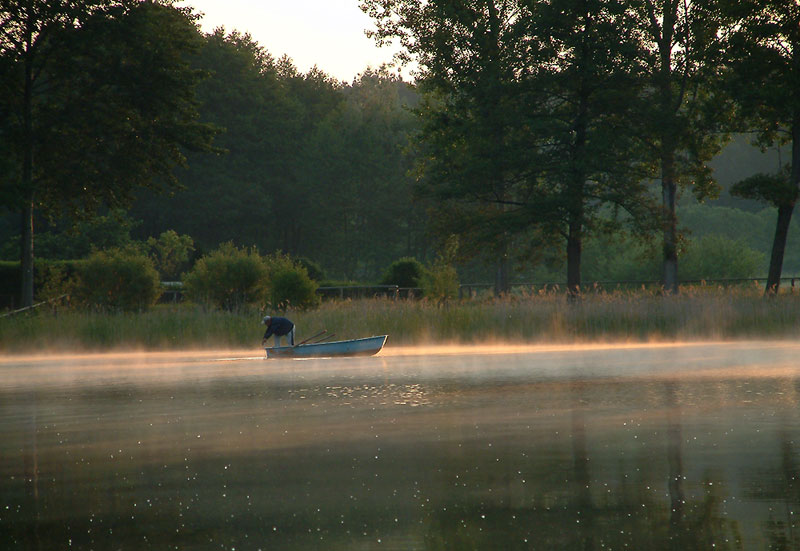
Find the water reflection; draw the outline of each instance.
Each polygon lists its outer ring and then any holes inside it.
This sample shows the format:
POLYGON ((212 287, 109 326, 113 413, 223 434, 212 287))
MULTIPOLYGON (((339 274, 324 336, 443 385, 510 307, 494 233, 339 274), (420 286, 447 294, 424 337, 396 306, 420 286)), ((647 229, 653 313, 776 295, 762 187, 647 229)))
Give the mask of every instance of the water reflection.
POLYGON ((4 359, 0 370, 0 549, 309 549, 387 548, 392 549, 733 549, 796 548, 800 543, 794 519, 800 502, 798 387, 800 371, 792 365, 796 347, 751 343, 747 345, 695 347, 694 353, 668 348, 530 352, 497 355, 395 356, 333 362, 220 362, 146 358, 66 363, 40 361, 20 366, 4 359))

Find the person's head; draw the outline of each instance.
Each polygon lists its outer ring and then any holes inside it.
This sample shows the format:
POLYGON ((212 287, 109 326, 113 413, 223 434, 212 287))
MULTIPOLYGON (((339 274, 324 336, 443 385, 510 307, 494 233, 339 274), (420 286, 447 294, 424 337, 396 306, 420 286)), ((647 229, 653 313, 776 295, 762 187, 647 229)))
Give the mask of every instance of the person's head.
POLYGON ((267 325, 269 325, 271 318, 271 316, 267 315, 268 316, 264 316, 262 320, 262 324, 267 325))

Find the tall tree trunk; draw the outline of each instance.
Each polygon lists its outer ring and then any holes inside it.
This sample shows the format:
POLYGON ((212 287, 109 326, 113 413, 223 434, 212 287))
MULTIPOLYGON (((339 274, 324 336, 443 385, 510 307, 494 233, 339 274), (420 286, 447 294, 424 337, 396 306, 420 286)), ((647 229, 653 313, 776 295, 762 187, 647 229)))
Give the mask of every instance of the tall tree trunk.
POLYGON ((782 205, 778 207, 778 214, 770 261, 768 276, 765 293, 765 296, 772 296, 778 293, 782 271, 782 267, 789 228, 795 204, 793 201, 791 205, 782 205))
POLYGON ((657 80, 661 117, 661 149, 660 153, 662 194, 663 262, 663 270, 662 274, 664 293, 671 294, 678 294, 677 219, 675 207, 677 186, 675 170, 675 153, 677 149, 675 135, 675 117, 680 104, 680 99, 673 90, 673 73, 672 58, 678 13, 679 0, 668 0, 661 4, 662 21, 660 33, 655 30, 659 51, 659 66, 657 80))
POLYGON ((778 293, 782 271, 782 267, 789 228, 797 197, 800 192, 800 116, 796 116, 792 126, 792 137, 791 182, 795 190, 795 199, 789 204, 779 206, 776 227, 770 261, 768 277, 764 296, 773 296, 778 293))
POLYGON ((676 185, 674 171, 674 152, 670 150, 665 152, 662 158, 662 200, 663 248, 663 281, 664 291, 669 294, 678 294, 677 228, 677 219, 675 207, 676 201, 676 185))
MULTIPOLYGON (((586 172, 584 168, 586 157, 586 137, 589 115, 589 93, 586 88, 588 77, 584 74, 579 98, 578 111, 574 126, 575 138, 572 151, 572 181, 569 187, 569 216, 567 234, 567 291, 569 300, 575 300, 579 298, 581 293, 581 257, 583 246, 583 226, 585 215, 584 197, 586 182, 586 172)), ((584 64, 581 68, 582 73, 585 68, 585 64, 588 57, 585 44, 583 44, 584 52, 583 56, 584 64)))
POLYGON ((29 31, 27 39, 27 54, 25 58, 25 75, 23 115, 23 145, 22 188, 26 194, 22 214, 21 243, 20 247, 21 259, 21 287, 20 302, 23 307, 32 305, 34 293, 33 277, 34 261, 33 238, 33 220, 34 202, 33 179, 33 125, 32 121, 33 83, 33 62, 31 50, 31 35, 29 31))
MULTIPOLYGON (((567 288, 569 301, 575 301, 581 297, 581 271, 582 241, 585 217, 586 151, 589 111, 589 101, 592 76, 589 67, 591 60, 589 43, 584 38, 580 46, 579 72, 580 76, 577 112, 573 128, 574 138, 571 154, 571 168, 568 205, 567 262, 567 288)), ((591 23, 591 13, 585 1, 584 4, 583 20, 587 30, 591 23)))
MULTIPOLYGON (((482 118, 490 123, 490 131, 493 138, 491 143, 498 145, 504 143, 504 130, 502 122, 497 120, 495 111, 496 105, 499 101, 499 84, 502 80, 500 68, 500 39, 501 35, 500 24, 497 7, 494 0, 486 0, 491 39, 488 44, 488 64, 486 70, 488 80, 494 84, 489 91, 489 95, 482 108, 482 118)), ((508 260, 508 236, 504 233, 501 238, 500 253, 496 266, 494 292, 496 298, 509 293, 508 260)), ((499 209, 505 212, 506 188, 504 180, 504 168, 502 163, 497 163, 494 168, 494 179, 492 186, 500 203, 499 209)))
POLYGON ((497 262, 497 266, 495 276, 495 281, 494 292, 496 297, 502 296, 508 293, 510 288, 508 274, 508 256, 504 250, 497 262))
POLYGON ((33 202, 32 193, 25 201, 23 211, 21 227, 21 287, 20 302, 23 307, 32 305, 34 296, 33 277, 34 256, 33 243, 33 202))
POLYGON ((579 298, 581 293, 581 263, 582 241, 582 224, 580 220, 570 221, 567 239, 567 277, 568 299, 575 300, 579 298))

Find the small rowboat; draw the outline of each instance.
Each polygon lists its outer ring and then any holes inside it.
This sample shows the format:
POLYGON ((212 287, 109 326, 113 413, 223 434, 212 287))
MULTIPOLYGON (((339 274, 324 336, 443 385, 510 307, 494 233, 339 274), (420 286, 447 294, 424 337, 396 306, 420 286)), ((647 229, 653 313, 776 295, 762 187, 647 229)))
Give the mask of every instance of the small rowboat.
POLYGON ((369 356, 377 354, 383 347, 388 336, 386 335, 365 338, 330 342, 323 342, 290 346, 265 348, 268 358, 301 358, 359 356, 369 356))

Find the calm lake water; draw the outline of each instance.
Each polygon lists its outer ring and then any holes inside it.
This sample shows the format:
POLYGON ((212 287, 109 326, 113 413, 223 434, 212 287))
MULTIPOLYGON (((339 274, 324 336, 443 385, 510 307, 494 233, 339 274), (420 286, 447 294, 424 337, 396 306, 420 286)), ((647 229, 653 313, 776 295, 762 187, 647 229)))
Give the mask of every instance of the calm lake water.
POLYGON ((0 549, 211 549, 451 549, 774 549, 800 547, 800 344, 745 342, 611 347, 385 349, 381 356, 346 360, 265 360, 253 351, 0 358, 0 549))

